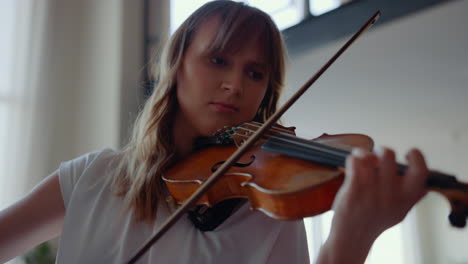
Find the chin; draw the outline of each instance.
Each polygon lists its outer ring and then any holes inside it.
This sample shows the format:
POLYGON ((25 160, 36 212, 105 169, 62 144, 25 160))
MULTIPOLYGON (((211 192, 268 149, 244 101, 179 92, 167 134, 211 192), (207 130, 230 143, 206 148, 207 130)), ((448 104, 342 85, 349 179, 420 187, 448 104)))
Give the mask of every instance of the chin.
POLYGON ((203 128, 199 129, 200 135, 201 136, 208 137, 213 136, 216 132, 225 127, 231 127, 236 125, 238 124, 233 124, 229 122, 218 122, 220 123, 216 123, 208 125, 203 128))

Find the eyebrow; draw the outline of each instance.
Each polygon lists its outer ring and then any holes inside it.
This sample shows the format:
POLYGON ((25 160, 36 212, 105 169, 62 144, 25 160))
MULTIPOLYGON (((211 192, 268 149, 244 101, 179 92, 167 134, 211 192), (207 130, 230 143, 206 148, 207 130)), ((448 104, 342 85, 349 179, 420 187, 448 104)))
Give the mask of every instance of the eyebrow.
POLYGON ((253 61, 251 62, 247 63, 255 67, 257 67, 263 70, 266 70, 267 68, 267 64, 262 62, 253 61))
MULTIPOLYGON (((207 48, 200 54, 204 57, 215 56, 221 56, 225 54, 229 54, 231 52, 225 51, 218 51, 207 48)), ((268 64, 262 60, 258 60, 254 59, 254 60, 249 61, 246 63, 250 66, 252 66, 266 71, 268 68, 268 64)))

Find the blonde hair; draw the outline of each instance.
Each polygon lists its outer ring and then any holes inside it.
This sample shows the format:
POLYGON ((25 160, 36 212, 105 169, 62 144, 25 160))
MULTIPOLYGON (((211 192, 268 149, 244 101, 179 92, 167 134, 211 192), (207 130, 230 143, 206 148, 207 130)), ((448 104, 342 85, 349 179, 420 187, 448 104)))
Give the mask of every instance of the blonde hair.
POLYGON ((242 45, 241 41, 254 36, 259 36, 265 48, 265 57, 269 66, 270 76, 267 91, 254 120, 262 122, 275 112, 278 99, 284 83, 286 51, 281 34, 274 23, 268 15, 262 11, 239 2, 225 1, 213 1, 204 5, 194 12, 178 29, 171 37, 163 50, 158 70, 155 74, 157 82, 153 93, 146 102, 136 121, 130 141, 122 153, 122 158, 117 168, 117 174, 113 182, 113 187, 118 195, 124 197, 128 209, 132 209, 136 220, 152 221, 156 218, 159 200, 163 199, 164 187, 161 177, 165 170, 175 162, 175 152, 172 135, 172 123, 178 104, 176 96, 176 74, 182 62, 184 54, 197 30, 207 18, 217 16, 221 18, 218 32, 209 50, 220 52, 237 48, 242 45))

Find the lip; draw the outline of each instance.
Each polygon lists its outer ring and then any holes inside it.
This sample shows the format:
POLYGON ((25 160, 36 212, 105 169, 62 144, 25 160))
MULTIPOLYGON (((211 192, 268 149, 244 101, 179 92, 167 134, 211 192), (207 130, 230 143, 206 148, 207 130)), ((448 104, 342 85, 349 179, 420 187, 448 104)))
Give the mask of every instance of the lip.
POLYGON ((213 102, 209 103, 212 108, 214 108, 215 111, 223 113, 233 113, 239 111, 239 109, 234 105, 226 103, 218 102, 213 102))

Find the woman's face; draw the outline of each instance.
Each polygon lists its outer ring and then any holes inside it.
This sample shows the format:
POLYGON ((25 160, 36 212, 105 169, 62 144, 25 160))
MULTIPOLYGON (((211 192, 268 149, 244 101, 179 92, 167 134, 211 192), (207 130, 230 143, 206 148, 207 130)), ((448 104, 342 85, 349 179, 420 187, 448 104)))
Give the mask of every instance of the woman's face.
POLYGON ((203 22, 193 37, 192 41, 185 53, 177 75, 177 97, 179 106, 176 117, 198 136, 209 136, 222 126, 234 126, 246 122, 251 121, 254 117, 267 89, 269 77, 260 42, 254 38, 246 41, 242 47, 234 52, 224 52, 220 54, 208 54, 208 48, 213 41, 219 26, 218 17, 212 17, 203 22))

